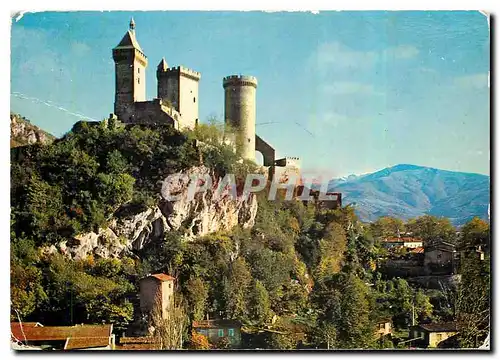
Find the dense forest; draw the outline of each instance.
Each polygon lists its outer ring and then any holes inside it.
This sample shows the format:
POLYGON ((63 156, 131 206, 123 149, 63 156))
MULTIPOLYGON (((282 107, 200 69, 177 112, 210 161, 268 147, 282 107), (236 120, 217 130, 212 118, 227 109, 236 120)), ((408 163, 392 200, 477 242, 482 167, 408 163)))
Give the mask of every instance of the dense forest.
POLYGON ((391 218, 382 218, 372 224, 360 222, 351 206, 333 210, 319 209, 311 203, 284 200, 283 196, 270 202, 263 192, 258 195, 258 209, 254 227, 247 229, 239 228, 186 240, 182 230, 166 232, 163 240, 149 244, 139 251, 129 251, 119 258, 100 258, 94 255, 76 261, 59 254, 45 254, 42 249, 61 240, 105 226, 111 218, 138 211, 159 202, 161 181, 170 174, 202 164, 212 169, 216 177, 231 173, 241 176, 258 169, 254 163, 239 160, 232 148, 220 141, 223 135, 215 125, 201 125, 196 131, 181 133, 169 127, 122 126, 112 121, 96 123, 77 123, 68 134, 48 145, 35 144, 11 150, 11 320, 36 321, 44 324, 63 325, 79 323, 112 323, 118 336, 134 322, 134 308, 137 304, 138 280, 150 273, 164 272, 176 278, 178 301, 183 311, 179 321, 186 322, 183 348, 225 347, 225 344, 208 344, 190 329, 191 321, 205 318, 206 314, 240 320, 244 326, 244 347, 276 349, 317 348, 393 348, 408 336, 408 328, 414 321, 423 322, 457 320, 460 326, 459 342, 462 347, 477 347, 477 339, 483 337, 489 326, 489 258, 482 262, 471 256, 461 262, 462 281, 456 289, 427 289, 410 284, 406 279, 381 271, 380 261, 390 255, 379 245, 383 238, 407 232, 426 241, 437 239, 453 242, 465 249, 470 245, 489 245, 489 224, 475 217, 458 232, 447 219, 425 216, 405 222, 391 218), (388 317, 392 319, 395 329, 392 338, 374 337, 376 321, 388 317), (209 146, 195 146, 198 139, 209 146))

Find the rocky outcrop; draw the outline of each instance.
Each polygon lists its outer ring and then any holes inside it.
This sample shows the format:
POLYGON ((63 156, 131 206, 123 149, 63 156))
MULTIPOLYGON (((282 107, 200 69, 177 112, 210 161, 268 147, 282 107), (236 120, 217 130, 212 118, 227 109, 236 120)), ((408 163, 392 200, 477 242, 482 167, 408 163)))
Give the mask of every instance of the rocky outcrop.
POLYGON ((185 172, 181 178, 167 180, 163 183, 162 192, 163 199, 158 205, 136 214, 123 217, 115 217, 109 223, 108 227, 101 229, 97 232, 92 232, 81 234, 70 240, 44 250, 49 253, 58 251, 76 259, 83 258, 91 254, 95 256, 107 258, 112 257, 118 257, 133 250, 139 250, 152 241, 162 239, 165 233, 174 230, 182 230, 186 241, 214 232, 228 230, 239 224, 244 228, 253 227, 257 210, 257 200, 254 194, 245 199, 241 195, 236 197, 231 196, 233 189, 230 185, 220 187, 222 178, 217 178, 205 167, 194 167, 185 172), (195 180, 200 183, 200 179, 210 179, 211 186, 207 186, 207 190, 196 194, 191 200, 189 196, 189 190, 195 180), (175 195, 177 200, 169 200, 167 194, 175 195))
POLYGON ((49 144, 55 139, 52 135, 33 125, 27 120, 19 115, 11 113, 10 117, 11 139, 11 147, 35 144, 36 143, 49 144))

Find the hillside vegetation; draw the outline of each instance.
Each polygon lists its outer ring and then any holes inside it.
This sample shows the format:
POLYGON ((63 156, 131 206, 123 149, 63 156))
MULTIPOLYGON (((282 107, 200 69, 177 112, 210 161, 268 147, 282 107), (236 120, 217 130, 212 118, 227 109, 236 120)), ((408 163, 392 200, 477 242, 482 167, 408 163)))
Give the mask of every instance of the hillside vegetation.
MULTIPOLYGON (((220 133, 215 126, 202 126, 194 133, 181 133, 169 127, 122 126, 112 122, 90 123, 81 122, 62 138, 47 145, 36 144, 11 150, 11 294, 12 318, 57 325, 110 322, 118 335, 134 322, 134 313, 137 309, 138 280, 149 273, 165 272, 177 278, 178 305, 182 307, 186 325, 183 346, 197 347, 190 331, 191 320, 200 320, 207 314, 242 320, 249 337, 244 345, 256 348, 292 349, 297 347, 366 348, 392 347, 394 343, 377 340, 374 335, 376 321, 382 316, 392 316, 399 328, 406 329, 410 321, 413 289, 402 279, 383 278, 376 270, 375 261, 380 251, 369 227, 360 222, 351 207, 334 210, 318 210, 311 204, 283 200, 283 194, 275 201, 267 200, 265 192, 258 194, 258 209, 254 226, 249 229, 235 228, 230 231, 214 233, 186 242, 182 230, 166 232, 163 238, 117 259, 90 257, 73 261, 62 254, 42 252, 45 246, 103 226, 114 217, 136 212, 159 202, 161 182, 167 175, 202 164, 210 168, 218 177, 230 172, 239 177, 256 170, 255 164, 240 161, 231 148, 219 143, 220 133), (210 146, 195 147, 197 139, 210 146)), ((441 317, 423 291, 418 291, 416 313, 420 320, 441 317)), ((221 348, 225 344, 211 344, 221 348)))

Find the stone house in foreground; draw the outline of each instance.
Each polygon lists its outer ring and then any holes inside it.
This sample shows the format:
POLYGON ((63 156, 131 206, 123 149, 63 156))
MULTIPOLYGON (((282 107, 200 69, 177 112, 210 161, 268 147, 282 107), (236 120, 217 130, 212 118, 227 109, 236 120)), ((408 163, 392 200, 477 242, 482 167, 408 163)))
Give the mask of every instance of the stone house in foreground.
POLYGON ((419 338, 417 341, 416 339, 414 343, 417 347, 432 348, 437 348, 441 342, 457 334, 457 326, 456 322, 448 322, 444 323, 440 323, 422 324, 414 326, 410 328, 410 338, 414 339, 419 338))

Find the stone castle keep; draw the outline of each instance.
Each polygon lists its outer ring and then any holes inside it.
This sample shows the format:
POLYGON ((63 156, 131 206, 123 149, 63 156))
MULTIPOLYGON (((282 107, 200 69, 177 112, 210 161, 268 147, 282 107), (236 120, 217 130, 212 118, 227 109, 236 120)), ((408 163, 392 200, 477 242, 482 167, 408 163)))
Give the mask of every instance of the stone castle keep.
MULTIPOLYGON (((169 67, 164 57, 158 64, 156 73, 157 77, 157 97, 152 100, 146 100, 146 72, 148 61, 136 38, 135 23, 132 18, 129 25, 129 29, 116 47, 111 51, 115 65, 115 93, 114 114, 122 123, 135 124, 169 124, 179 130, 195 128, 199 121, 198 102, 198 87, 201 77, 200 73, 182 66, 169 67)), ((233 132, 233 142, 237 135, 242 158, 255 161, 256 150, 263 154, 263 166, 269 168, 269 175, 274 174, 280 178, 292 174, 297 175, 300 171, 300 160, 294 156, 276 160, 274 148, 256 134, 256 92, 258 83, 256 78, 252 76, 236 75, 229 75, 222 80, 225 97, 224 115, 226 128, 231 128, 233 132)))

